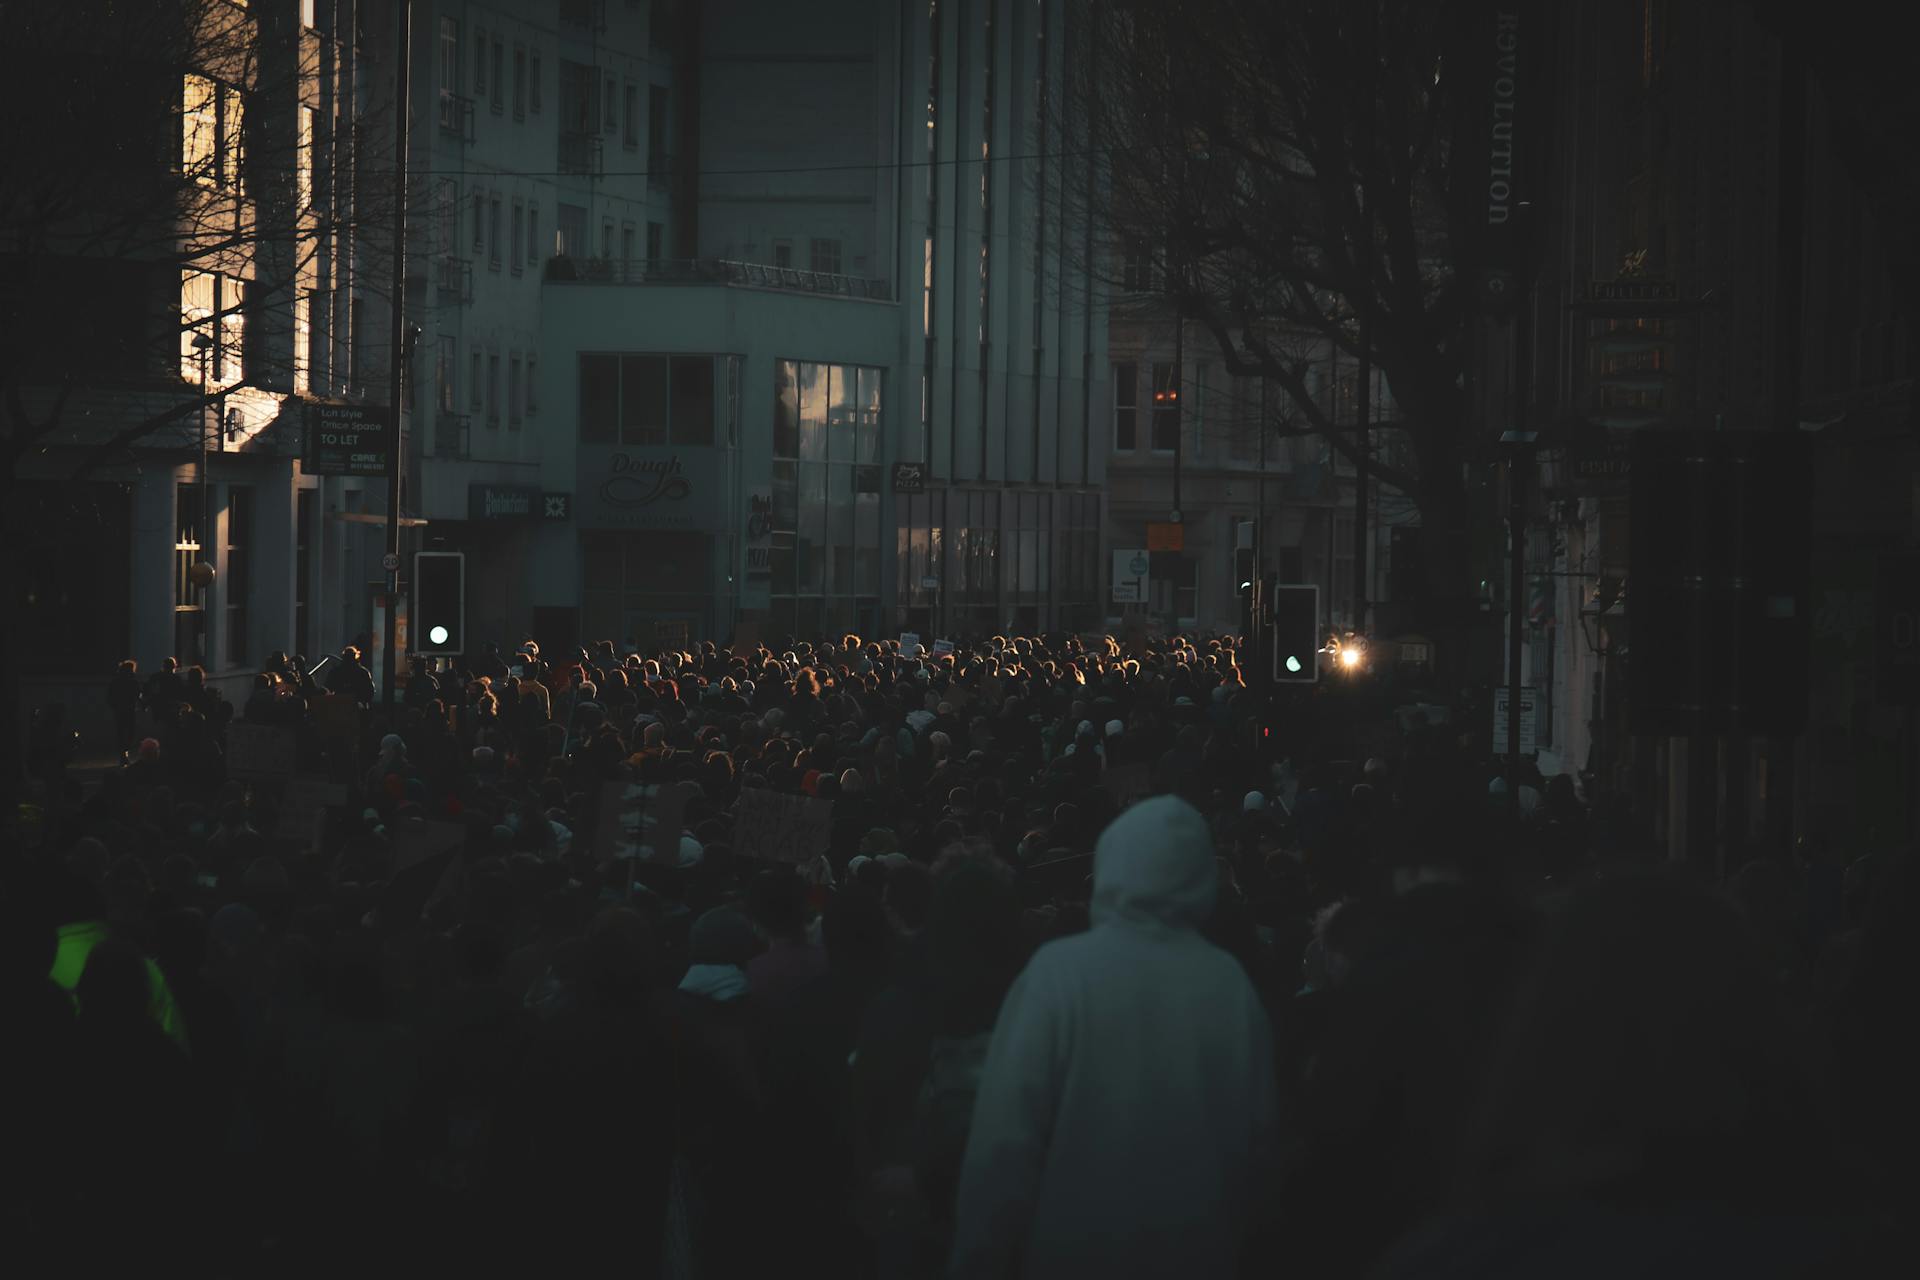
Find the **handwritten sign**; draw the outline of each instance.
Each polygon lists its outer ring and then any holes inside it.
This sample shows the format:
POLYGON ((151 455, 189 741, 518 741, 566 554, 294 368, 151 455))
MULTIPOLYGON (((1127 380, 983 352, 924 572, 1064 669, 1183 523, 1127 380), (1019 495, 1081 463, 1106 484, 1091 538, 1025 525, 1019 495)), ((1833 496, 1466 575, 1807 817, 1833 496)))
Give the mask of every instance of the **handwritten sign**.
POLYGON ((932 649, 932 653, 936 658, 954 653, 955 645, 951 640, 935 639, 932 649))
POLYGON ((1101 775, 1101 786, 1113 796, 1117 810, 1122 810, 1135 801, 1147 796, 1151 789, 1151 771, 1146 764, 1129 764, 1108 768, 1101 775))
POLYGON ((805 796, 790 795, 760 788, 743 788, 735 810, 736 824, 733 847, 737 855, 771 861, 802 864, 827 851, 831 838, 832 803, 805 796))
POLYGON ((920 647, 920 637, 918 633, 906 632, 900 634, 898 638, 901 655, 910 658, 916 656, 920 647))
POLYGON ((611 782, 603 785, 599 820, 595 836, 595 853, 597 860, 645 861, 666 865, 678 865, 685 799, 684 791, 678 783, 653 785, 630 782, 611 782))
POLYGON ((276 779, 290 777, 294 772, 297 756, 297 747, 294 732, 283 727, 236 721, 228 725, 226 754, 229 776, 240 779, 276 779))

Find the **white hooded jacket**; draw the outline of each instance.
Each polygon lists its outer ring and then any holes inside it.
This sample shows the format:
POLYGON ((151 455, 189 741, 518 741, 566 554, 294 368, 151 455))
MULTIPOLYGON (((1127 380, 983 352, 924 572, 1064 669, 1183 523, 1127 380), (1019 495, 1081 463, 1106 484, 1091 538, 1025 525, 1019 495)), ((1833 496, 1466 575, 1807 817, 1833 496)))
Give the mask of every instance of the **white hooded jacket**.
POLYGON ((1159 797, 1131 806, 1102 836, 1095 851, 1091 931, 1043 946, 1010 991, 995 1027, 974 1112, 960 1181, 950 1275, 957 1277, 1209 1277, 1234 1275, 1272 1152, 1275 1103, 1271 1032, 1265 1011, 1238 962, 1197 932, 1214 906, 1217 881, 1209 831, 1199 812, 1175 797, 1159 797))

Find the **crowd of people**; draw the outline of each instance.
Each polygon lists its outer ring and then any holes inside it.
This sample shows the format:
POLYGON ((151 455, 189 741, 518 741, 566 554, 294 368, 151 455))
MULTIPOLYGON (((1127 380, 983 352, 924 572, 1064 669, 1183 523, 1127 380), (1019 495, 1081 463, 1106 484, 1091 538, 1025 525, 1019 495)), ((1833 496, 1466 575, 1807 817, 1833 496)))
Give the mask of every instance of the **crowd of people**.
POLYGON ((990 637, 936 655, 852 636, 638 655, 606 642, 548 655, 535 640, 412 672, 390 713, 355 648, 320 663, 276 653, 238 707, 170 659, 149 679, 127 662, 108 685, 122 763, 93 785, 38 767, 9 823, 3 891, 17 1067, 5 1218, 17 1247, 84 1273, 160 1263, 213 1274, 331 1275, 436 1266, 490 1276, 604 1263, 638 1275, 732 1277, 781 1271, 846 1277, 1812 1275, 1867 1274, 1907 1256, 1915 1056, 1896 1012, 1916 956, 1907 861, 1824 849, 1759 859, 1717 885, 1611 841, 1568 779, 1543 780, 1520 828, 1467 741, 1415 716, 1376 757, 1343 760, 1312 702, 1274 704, 1246 686, 1233 638, 1168 639, 1128 653, 1113 638, 990 637), (775 861, 736 817, 750 791, 802 797, 825 818, 817 844, 775 861), (610 839, 608 795, 672 786, 680 821, 639 850, 610 839), (293 764, 282 778, 245 756, 264 739, 235 725, 275 730, 293 764))

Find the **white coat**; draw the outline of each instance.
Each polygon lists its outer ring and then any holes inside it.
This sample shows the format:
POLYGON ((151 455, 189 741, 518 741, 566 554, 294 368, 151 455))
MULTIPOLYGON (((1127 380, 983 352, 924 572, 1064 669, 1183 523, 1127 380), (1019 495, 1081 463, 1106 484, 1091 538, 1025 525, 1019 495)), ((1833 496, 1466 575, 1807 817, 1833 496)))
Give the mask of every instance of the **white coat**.
POLYGON ((1271 1031, 1265 1011, 1239 963, 1197 932, 1216 902, 1216 873, 1209 832, 1203 816, 1181 799, 1160 796, 1132 806, 1102 834, 1095 851, 1091 931, 1043 946, 1010 991, 995 1026, 974 1111, 959 1186, 950 1274, 956 1277, 1221 1277, 1234 1275, 1269 1167, 1275 1108, 1271 1031))

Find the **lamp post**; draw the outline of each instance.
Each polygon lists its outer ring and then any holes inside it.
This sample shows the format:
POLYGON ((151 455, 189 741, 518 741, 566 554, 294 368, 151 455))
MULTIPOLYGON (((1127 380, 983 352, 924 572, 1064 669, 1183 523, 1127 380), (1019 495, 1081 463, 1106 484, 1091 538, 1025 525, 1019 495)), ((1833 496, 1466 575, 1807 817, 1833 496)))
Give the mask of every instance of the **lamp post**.
MULTIPOLYGON (((198 558, 189 571, 189 581, 205 593, 215 578, 215 570, 208 556, 210 529, 210 493, 208 479, 209 457, 209 436, 207 414, 209 399, 209 368, 215 340, 205 333, 198 333, 192 340, 192 345, 198 354, 200 363, 199 452, 198 480, 200 507, 197 535, 198 558)), ((210 657, 209 648, 211 622, 208 616, 210 609, 208 601, 203 595, 199 641, 201 651, 197 656, 203 661, 210 657)))
POLYGON ((405 249, 410 99, 409 94, 411 0, 403 0, 399 3, 395 97, 395 153, 389 399, 386 552, 387 605, 384 616, 381 682, 382 703, 390 715, 396 704, 401 509, 403 456, 401 422, 404 369, 408 343, 404 318, 405 288, 405 249))

